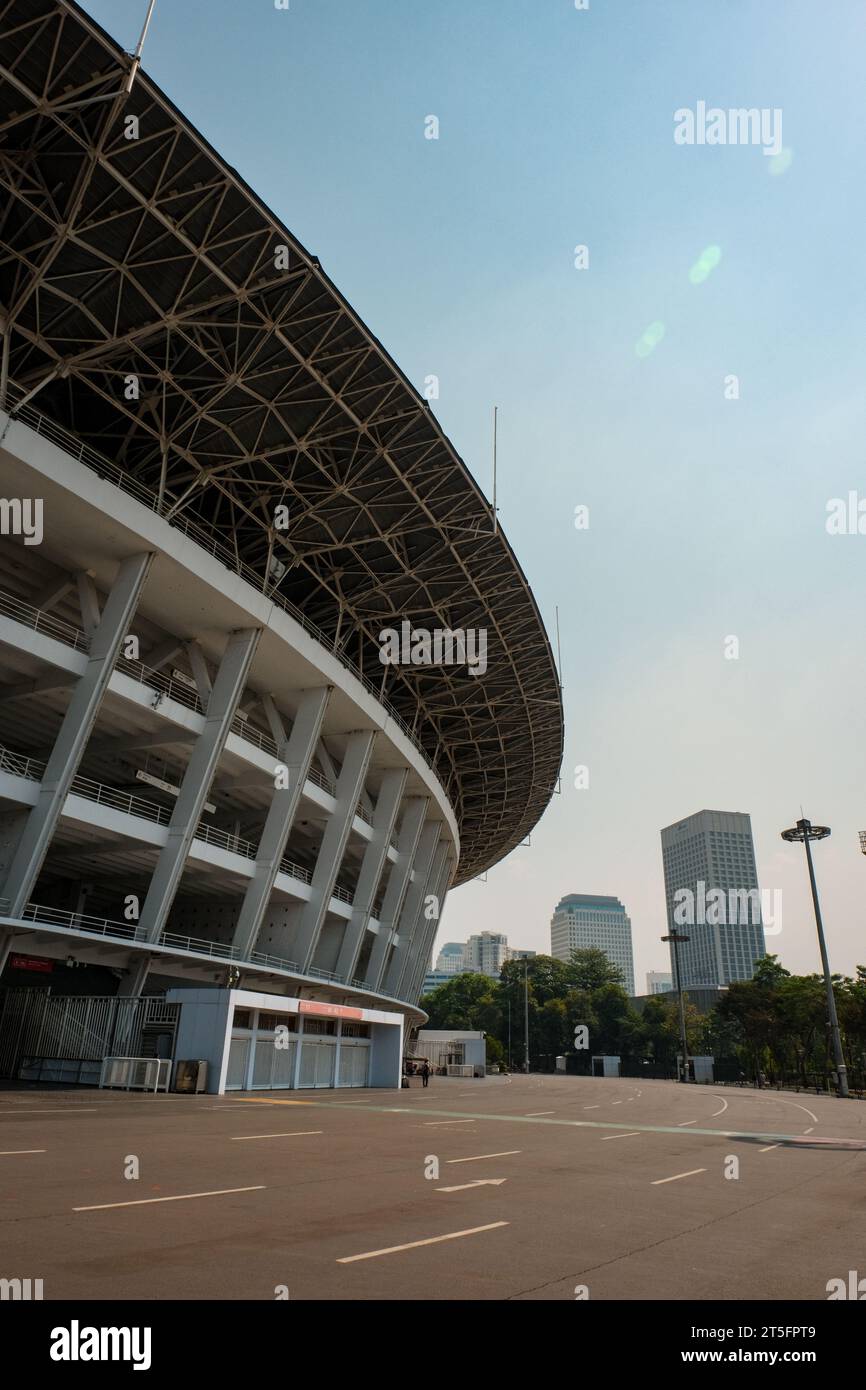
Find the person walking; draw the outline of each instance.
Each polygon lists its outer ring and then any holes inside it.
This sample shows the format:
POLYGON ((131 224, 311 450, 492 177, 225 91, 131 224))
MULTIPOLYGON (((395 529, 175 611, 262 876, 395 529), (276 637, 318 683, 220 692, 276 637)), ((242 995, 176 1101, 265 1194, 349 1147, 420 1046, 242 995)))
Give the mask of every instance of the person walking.
POLYGON ((430 1067, 428 1062, 426 1059, 423 1063, 421 1070, 422 1080, 422 1084, 425 1089, 428 1086, 430 1073, 430 1067))

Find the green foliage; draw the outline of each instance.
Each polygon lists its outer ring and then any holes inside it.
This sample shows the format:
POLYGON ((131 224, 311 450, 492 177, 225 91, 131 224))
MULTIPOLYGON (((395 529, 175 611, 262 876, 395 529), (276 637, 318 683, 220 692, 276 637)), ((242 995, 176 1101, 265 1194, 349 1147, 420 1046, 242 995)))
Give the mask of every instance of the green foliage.
MULTIPOLYGON (((677 1002, 657 996, 647 999, 641 1014, 632 1007, 623 988, 621 972, 597 949, 574 951, 568 963, 546 955, 506 962, 498 981, 479 974, 462 974, 442 984, 422 1001, 434 1029, 482 1030, 487 1036, 488 1061, 508 1063, 509 1013, 511 1025, 511 1061, 519 1068, 525 1059, 525 988, 528 981, 530 1059, 574 1054, 574 1028, 584 1024, 589 1030, 589 1052, 579 1055, 578 1068, 588 1071, 590 1054, 619 1055, 626 1062, 645 1062, 655 1068, 672 1070, 681 1047, 677 1002)), ((759 1070, 769 1076, 798 1074, 805 1086, 810 1076, 829 1068, 826 997, 823 976, 793 976, 771 955, 757 962, 752 980, 733 982, 711 1014, 701 1016, 685 993, 686 1033, 691 1055, 706 1053, 736 1064, 749 1078, 759 1070)), ((855 980, 834 978, 834 990, 849 1068, 866 1069, 866 967, 860 966, 855 980)))

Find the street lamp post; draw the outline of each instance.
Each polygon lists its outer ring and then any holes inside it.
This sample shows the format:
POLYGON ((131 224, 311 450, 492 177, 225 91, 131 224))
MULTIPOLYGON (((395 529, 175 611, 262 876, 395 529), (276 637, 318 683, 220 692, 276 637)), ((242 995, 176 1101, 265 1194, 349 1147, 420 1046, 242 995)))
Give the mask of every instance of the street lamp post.
POLYGON ((798 821, 794 827, 781 832, 781 837, 788 842, 804 842, 826 989, 828 1013, 838 1081, 837 1086, 839 1098, 847 1098, 849 1094, 847 1072, 843 1054, 835 1000, 819 902, 810 844, 812 840, 820 840, 830 836, 830 827, 813 825, 805 818, 798 821))
POLYGON ((677 990, 683 1065, 682 1081, 688 1084, 689 1076, 689 1062, 684 1003, 678 953, 678 945, 689 941, 690 937, 675 930, 670 934, 662 938, 662 942, 673 943, 673 950, 676 992, 677 990))
POLYGON ((525 1062, 524 1070, 526 1074, 529 1075, 529 1018, 528 977, 528 958, 524 958, 525 972, 525 1062))

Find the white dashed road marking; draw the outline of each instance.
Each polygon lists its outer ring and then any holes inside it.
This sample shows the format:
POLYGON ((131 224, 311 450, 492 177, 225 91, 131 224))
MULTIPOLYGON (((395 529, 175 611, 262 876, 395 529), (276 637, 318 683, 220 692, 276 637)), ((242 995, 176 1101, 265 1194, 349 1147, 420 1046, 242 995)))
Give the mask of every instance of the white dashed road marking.
POLYGON ((446 1234, 413 1242, 337 1259, 337 1263, 349 1263, 399 1252, 480 1233, 507 1226, 509 1222, 501 1221, 478 1227, 446 1234))
POLYGON ((257 1139, 266 1139, 280 1137, 291 1137, 309 1135, 320 1135, 324 1131, 294 1131, 292 1132, 287 1132, 257 1135, 232 1136, 232 1141, 241 1141, 257 1139))
POLYGON ((456 1164, 493 1158, 501 1156, 509 1156, 519 1154, 523 1151, 502 1151, 498 1153, 481 1155, 449 1160, 445 1161, 449 1164, 456 1164))
POLYGON ((116 1203, 102 1204, 72 1208, 76 1212, 81 1212, 110 1209, 183 1200, 261 1190, 266 1190, 264 1184, 246 1187, 193 1193, 116 1203))
POLYGON ((656 1180, 650 1185, 661 1185, 681 1179, 690 1176, 702 1173, 708 1171, 704 1168, 692 1170, 660 1180, 656 1180))

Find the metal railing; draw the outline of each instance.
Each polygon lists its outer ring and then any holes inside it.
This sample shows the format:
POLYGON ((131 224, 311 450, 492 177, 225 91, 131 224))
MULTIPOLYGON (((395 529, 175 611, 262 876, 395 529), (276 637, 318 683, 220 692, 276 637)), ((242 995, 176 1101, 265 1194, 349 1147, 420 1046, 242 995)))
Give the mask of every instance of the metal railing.
MULTIPOLYGON (((304 972, 298 962, 257 951, 243 957, 238 948, 231 944, 197 938, 170 931, 163 931, 153 945, 179 950, 209 958, 255 965, 323 980, 373 992, 366 982, 311 966, 304 972)), ((129 941, 146 941, 146 935, 139 926, 110 919, 31 903, 27 904, 20 919, 58 928, 129 941)), ((10 905, 9 898, 0 898, 0 916, 7 915, 10 905)))
MULTIPOLYGON (((13 403, 10 418, 22 421, 38 434, 55 444, 103 479, 134 498, 223 564, 271 602, 281 608, 334 657, 375 699, 400 729, 430 769, 435 772, 433 762, 414 730, 384 694, 337 645, 336 641, 310 620, 302 610, 275 590, 267 591, 267 580, 241 559, 237 552, 219 540, 204 526, 192 521, 175 510, 182 501, 167 491, 162 496, 143 485, 118 465, 29 404, 17 407, 13 403)), ((8 385, 8 396, 11 402, 22 398, 25 392, 11 380, 8 385)))
POLYGON ((336 786, 315 767, 310 767, 307 774, 307 780, 308 780, 327 792, 334 797, 336 793, 336 786))
POLYGON ((0 613, 79 651, 85 652, 89 651, 89 639, 83 631, 46 611, 35 607, 17 596, 6 591, 0 591, 0 613))
POLYGON ((148 800, 81 776, 76 776, 71 783, 70 792, 88 800, 139 818, 159 824, 169 824, 172 814, 167 808, 148 800))
MULTIPOLYGON (((172 813, 170 809, 152 801, 81 776, 76 776, 71 783, 71 792, 88 800, 157 824, 166 825, 170 823, 172 813)), ((198 824, 194 838, 252 859, 256 858, 258 851, 256 846, 250 841, 202 821, 198 824)), ((30 780, 41 781, 46 764, 41 760, 16 754, 0 745, 0 770, 30 780)), ((280 871, 307 884, 311 883, 311 872, 285 856, 280 862, 280 871)), ((332 895, 348 902, 352 902, 352 896, 338 886, 332 895)))
POLYGON ((233 719, 231 725, 231 730, 241 738, 253 744, 263 751, 270 753, 276 757, 278 753, 277 745, 272 737, 252 726, 245 720, 236 715, 233 719))
POLYGON ((200 822, 196 829, 195 838, 209 844, 212 844, 250 859, 255 859, 257 852, 256 846, 250 841, 215 827, 200 822))
POLYGON ((202 715, 206 712, 196 691, 184 682, 177 680, 157 669, 148 667, 140 661, 134 661, 121 656, 115 663, 116 670, 143 685, 202 715))
POLYGON ((46 765, 44 761, 31 757, 26 757, 14 753, 10 750, 0 746, 0 770, 29 780, 41 781, 46 765))
POLYGON ((296 864, 287 858, 283 858, 280 862, 280 871, 294 878, 299 879, 307 884, 311 884, 311 872, 307 869, 296 864))

